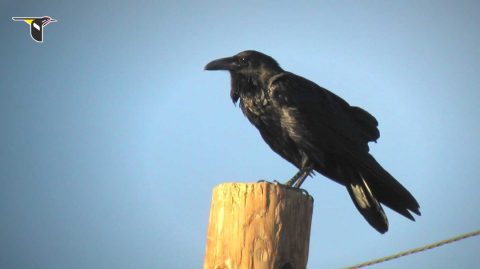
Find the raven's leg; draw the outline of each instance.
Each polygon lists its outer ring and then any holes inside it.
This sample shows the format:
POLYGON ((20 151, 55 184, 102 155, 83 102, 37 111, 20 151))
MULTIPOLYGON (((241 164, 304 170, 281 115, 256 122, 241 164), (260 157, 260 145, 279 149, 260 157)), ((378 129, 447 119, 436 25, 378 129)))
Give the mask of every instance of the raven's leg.
POLYGON ((292 178, 285 183, 286 186, 292 187, 294 183, 298 180, 298 178, 302 175, 303 171, 301 168, 292 178))
POLYGON ((297 180, 294 186, 296 188, 300 188, 300 187, 308 176, 309 176, 312 171, 311 169, 305 169, 303 173, 297 180))
POLYGON ((302 168, 289 180, 284 184, 291 187, 299 188, 306 178, 312 171, 312 169, 310 168, 302 168))

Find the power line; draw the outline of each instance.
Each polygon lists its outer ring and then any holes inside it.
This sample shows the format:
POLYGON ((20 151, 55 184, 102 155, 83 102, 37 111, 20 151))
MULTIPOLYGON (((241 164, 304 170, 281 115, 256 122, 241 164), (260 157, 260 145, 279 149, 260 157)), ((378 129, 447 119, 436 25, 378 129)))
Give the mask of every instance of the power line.
POLYGON ((439 247, 443 245, 451 243, 471 237, 480 235, 480 230, 460 235, 424 246, 412 249, 388 256, 370 261, 354 265, 354 266, 347 267, 344 269, 355 269, 365 267, 395 259, 416 253, 428 250, 439 247))

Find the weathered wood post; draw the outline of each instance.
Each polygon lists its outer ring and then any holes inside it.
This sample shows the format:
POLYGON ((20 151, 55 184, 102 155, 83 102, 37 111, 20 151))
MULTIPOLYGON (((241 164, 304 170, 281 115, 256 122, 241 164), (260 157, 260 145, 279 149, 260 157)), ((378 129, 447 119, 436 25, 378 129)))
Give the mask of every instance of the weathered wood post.
POLYGON ((249 184, 241 183, 227 183, 216 186, 213 191, 210 213, 204 269, 305 269, 307 264, 313 201, 312 197, 302 191, 267 182, 249 184))

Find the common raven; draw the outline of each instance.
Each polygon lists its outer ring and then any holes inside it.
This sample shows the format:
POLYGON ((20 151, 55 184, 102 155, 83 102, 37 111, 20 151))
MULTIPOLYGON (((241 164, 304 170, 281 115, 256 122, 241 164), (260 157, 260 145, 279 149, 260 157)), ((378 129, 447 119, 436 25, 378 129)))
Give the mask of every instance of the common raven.
POLYGON ((345 186, 356 207, 371 226, 381 233, 388 231, 388 221, 381 204, 385 205, 407 218, 415 220, 410 212, 420 215, 419 205, 415 198, 377 162, 369 152, 368 142, 375 141, 379 138, 378 122, 371 114, 359 107, 351 106, 344 100, 333 93, 302 77, 283 70, 273 58, 257 51, 247 50, 230 57, 215 60, 205 65, 205 70, 228 70, 231 76, 231 87, 230 96, 234 103, 240 100, 240 107, 244 114, 259 131, 262 137, 272 150, 297 167, 299 171, 285 185, 299 188, 305 179, 315 171, 345 186))

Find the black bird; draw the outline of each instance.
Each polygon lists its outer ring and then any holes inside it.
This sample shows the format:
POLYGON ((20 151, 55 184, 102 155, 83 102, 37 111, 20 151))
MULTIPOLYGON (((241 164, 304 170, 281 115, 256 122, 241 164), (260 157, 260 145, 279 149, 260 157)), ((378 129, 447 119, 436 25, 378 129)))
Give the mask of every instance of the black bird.
POLYGON ((205 70, 228 70, 231 76, 231 87, 230 96, 234 103, 240 100, 240 107, 244 114, 259 131, 262 137, 272 150, 297 167, 299 171, 285 185, 299 188, 305 179, 315 171, 345 186, 356 207, 371 226, 381 233, 388 231, 388 221, 381 204, 385 205, 402 215, 414 221, 410 211, 420 216, 419 205, 415 198, 377 162, 369 152, 368 142, 377 140, 380 136, 377 120, 366 111, 358 107, 352 106, 335 94, 302 77, 283 70, 273 58, 257 51, 247 50, 230 57, 215 60, 205 65, 205 70))

